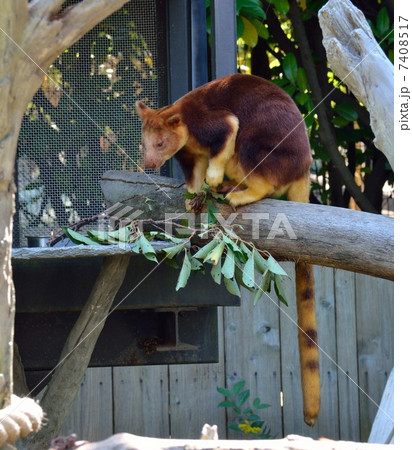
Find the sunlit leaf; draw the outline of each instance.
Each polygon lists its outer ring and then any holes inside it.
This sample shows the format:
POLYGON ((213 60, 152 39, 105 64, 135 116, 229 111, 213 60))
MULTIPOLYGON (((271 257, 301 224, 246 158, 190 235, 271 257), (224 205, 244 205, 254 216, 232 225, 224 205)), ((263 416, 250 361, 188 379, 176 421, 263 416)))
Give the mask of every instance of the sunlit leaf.
POLYGON ((245 285, 251 288, 255 286, 255 279, 254 260, 252 255, 246 262, 243 269, 243 274, 242 279, 245 285))
POLYGON ((191 270, 191 265, 186 248, 185 250, 185 254, 181 270, 179 274, 179 275, 176 287, 176 292, 180 289, 185 287, 190 276, 191 270))
POLYGON ((210 262, 214 265, 217 265, 223 253, 225 246, 225 244, 223 240, 218 243, 218 245, 213 248, 204 259, 205 262, 210 262))
POLYGON ((204 259, 209 253, 212 250, 218 245, 220 241, 218 238, 214 238, 214 239, 201 248, 193 255, 195 258, 199 258, 204 259))
POLYGON ((222 275, 226 278, 233 278, 235 274, 235 256, 231 249, 227 247, 225 261, 222 267, 221 271, 222 275))
POLYGON ((147 259, 156 262, 158 262, 156 257, 156 253, 154 249, 150 243, 144 235, 145 234, 141 234, 139 238, 141 249, 142 252, 147 259))
POLYGON ((89 237, 70 229, 71 228, 63 227, 62 229, 68 238, 73 242, 78 245, 82 244, 87 245, 98 245, 100 244, 89 237))
POLYGON ((241 36, 245 43, 251 47, 255 47, 258 41, 258 34, 257 30, 253 24, 248 20, 244 17, 241 17, 244 25, 244 29, 242 34, 241 36))
POLYGON ((215 265, 214 264, 211 270, 211 275, 213 279, 216 283, 220 285, 221 283, 221 279, 222 275, 221 270, 221 259, 219 259, 215 265))
POLYGON ((239 297, 241 297, 241 295, 239 287, 235 279, 225 278, 224 277, 224 282, 225 286, 229 293, 230 293, 239 297))
POLYGON ((287 53, 284 58, 283 60, 283 64, 282 65, 284 73, 287 78, 292 84, 296 84, 297 78, 297 74, 298 68, 296 58, 294 54, 292 53, 287 53))

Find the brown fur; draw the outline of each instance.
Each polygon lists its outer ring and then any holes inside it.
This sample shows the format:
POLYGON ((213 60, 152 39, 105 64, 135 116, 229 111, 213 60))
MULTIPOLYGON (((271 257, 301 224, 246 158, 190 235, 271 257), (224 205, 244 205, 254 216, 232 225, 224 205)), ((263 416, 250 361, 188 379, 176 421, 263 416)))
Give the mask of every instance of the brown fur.
MULTIPOLYGON (((143 123, 143 146, 145 153, 145 167, 158 168, 174 155, 179 162, 185 176, 188 192, 200 192, 204 179, 211 188, 218 188, 226 176, 236 189, 225 188, 229 202, 234 206, 255 202, 267 196, 287 195, 288 200, 308 203, 310 188, 309 171, 312 160, 306 129, 301 114, 291 98, 282 90, 270 82, 254 76, 235 74, 218 79, 198 88, 181 98, 172 105, 154 111, 141 102, 136 102, 136 109, 143 123), (238 185, 243 188, 239 192, 238 185)), ((299 330, 298 334, 301 366, 305 422, 312 426, 315 422, 320 405, 319 359, 317 341, 313 270, 310 264, 296 263, 297 306, 299 330)))

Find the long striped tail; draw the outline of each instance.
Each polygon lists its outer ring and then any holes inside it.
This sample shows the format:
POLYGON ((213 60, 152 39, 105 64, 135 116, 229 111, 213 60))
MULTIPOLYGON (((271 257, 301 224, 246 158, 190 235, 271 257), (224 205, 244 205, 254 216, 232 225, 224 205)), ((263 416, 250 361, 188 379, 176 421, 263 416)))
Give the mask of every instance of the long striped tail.
POLYGON ((320 376, 319 369, 319 352, 317 342, 317 329, 314 290, 314 285, 313 266, 305 263, 296 263, 296 292, 298 327, 298 336, 300 357, 304 415, 304 420, 310 427, 314 425, 319 413, 321 398, 320 376))

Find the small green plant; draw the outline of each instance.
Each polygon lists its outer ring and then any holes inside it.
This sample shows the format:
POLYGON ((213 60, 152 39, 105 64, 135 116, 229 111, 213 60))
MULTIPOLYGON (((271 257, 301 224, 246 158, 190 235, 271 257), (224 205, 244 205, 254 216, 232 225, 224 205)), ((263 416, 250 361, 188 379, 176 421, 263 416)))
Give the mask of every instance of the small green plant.
POLYGON ((237 418, 235 423, 229 426, 230 429, 243 433, 257 439, 272 439, 276 437, 276 435, 271 435, 270 429, 262 419, 258 413, 259 410, 268 408, 272 405, 266 403, 262 403, 260 398, 256 397, 253 401, 251 407, 247 402, 250 397, 250 389, 244 389, 246 382, 243 380, 236 383, 231 390, 223 387, 218 387, 217 391, 227 399, 223 401, 217 406, 221 407, 233 409, 233 412, 236 414, 237 418))

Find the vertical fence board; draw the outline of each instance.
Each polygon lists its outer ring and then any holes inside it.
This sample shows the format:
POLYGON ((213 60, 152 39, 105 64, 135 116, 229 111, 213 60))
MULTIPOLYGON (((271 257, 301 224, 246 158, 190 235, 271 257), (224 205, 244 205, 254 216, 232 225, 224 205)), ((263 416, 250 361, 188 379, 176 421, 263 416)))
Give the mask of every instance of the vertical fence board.
POLYGON ((217 406, 220 400, 216 387, 224 385, 223 364, 200 364, 178 365, 170 366, 170 411, 171 437, 176 438, 199 439, 203 425, 207 423, 211 425, 218 424, 218 430, 224 429, 225 420, 224 415, 224 411, 217 406))
POLYGON ((317 422, 313 429, 316 437, 325 437, 336 440, 339 439, 338 385, 338 374, 336 345, 335 306, 334 275, 334 270, 328 267, 314 266, 315 284, 315 292, 317 315, 319 353, 320 361, 321 391, 321 408, 317 422))
POLYGON ((360 437, 359 424, 359 405, 358 378, 357 349, 356 326, 355 283, 355 273, 341 270, 335 270, 336 325, 337 347, 337 360, 339 367, 338 373, 339 403, 339 414, 340 436, 340 440, 359 441, 360 437))
POLYGON ((165 365, 153 366, 119 367, 113 368, 113 394, 115 433, 123 432, 127 432, 138 435, 152 437, 165 438, 169 438, 169 411, 168 388, 168 367, 165 365))
POLYGON ((311 429, 305 425, 303 421, 303 407, 301 389, 301 382, 298 347, 297 315, 296 308, 295 271, 294 264, 290 263, 282 265, 291 278, 283 282, 284 291, 288 302, 288 307, 281 303, 280 308, 281 363, 282 381, 283 405, 284 435, 291 434, 296 434, 305 435, 311 429))
POLYGON ((104 368, 88 368, 83 381, 77 398, 69 415, 66 420, 62 430, 62 435, 69 435, 73 433, 77 435, 79 440, 99 441, 113 435, 112 387, 112 370, 109 366, 104 368))
MULTIPOLYGON (((231 389, 236 382, 242 380, 246 381, 245 388, 250 389, 250 398, 243 407, 251 406, 254 398, 259 397, 263 403, 271 404, 271 408, 256 411, 270 428, 271 435, 282 436, 282 420, 280 404, 281 377, 280 362, 279 309, 273 295, 269 297, 264 294, 255 307, 253 304, 253 295, 247 290, 242 288, 241 308, 225 308, 225 341, 226 363, 226 377, 227 387, 231 389)), ((233 413, 233 409, 228 409, 228 425, 234 424, 239 417, 233 413)), ((238 432, 231 430, 228 433, 229 438, 245 438, 238 432)))
POLYGON ((367 394, 360 392, 359 396, 360 414, 361 441, 367 441, 386 383, 393 367, 393 332, 394 304, 393 283, 388 281, 359 274, 356 274, 356 294, 358 349, 359 369, 359 385, 367 394))
POLYGON ((170 409, 170 432, 172 438, 199 438, 204 424, 218 425, 219 438, 226 439, 226 420, 224 408, 217 408, 222 396, 217 391, 217 387, 225 385, 224 363, 223 314, 223 308, 219 307, 218 312, 219 346, 219 362, 208 364, 169 365, 170 409))
MULTIPOLYGON (((314 427, 310 428, 303 422, 303 410, 297 333, 297 323, 294 277, 285 286, 290 300, 288 308, 282 305, 281 326, 282 382, 284 401, 284 435, 291 434, 298 434, 315 438, 323 436, 333 439, 338 438, 337 385, 337 369, 333 361, 336 361, 335 315, 333 277, 333 269, 314 266, 315 282, 315 292, 318 328, 318 344, 323 351, 320 351, 321 392, 322 397, 320 414, 314 427)), ((293 269, 287 272, 291 273, 293 269)))

